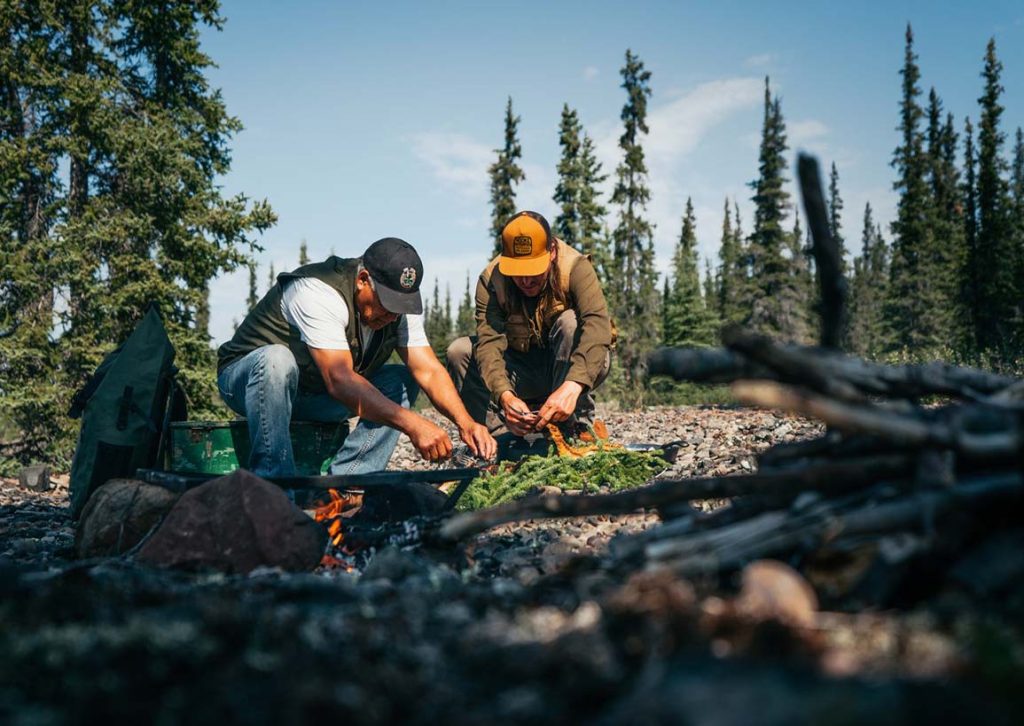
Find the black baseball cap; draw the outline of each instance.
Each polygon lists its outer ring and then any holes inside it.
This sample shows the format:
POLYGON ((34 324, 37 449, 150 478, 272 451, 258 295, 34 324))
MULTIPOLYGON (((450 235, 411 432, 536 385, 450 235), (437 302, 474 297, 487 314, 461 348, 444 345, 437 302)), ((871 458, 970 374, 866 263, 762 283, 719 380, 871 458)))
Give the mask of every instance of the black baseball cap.
POLYGON ((419 289, 423 274, 423 267, 419 255, 411 245, 403 240, 392 237, 378 239, 366 250, 362 258, 363 265, 374 282, 374 288, 383 307, 391 313, 400 314, 420 314, 424 311, 419 289))

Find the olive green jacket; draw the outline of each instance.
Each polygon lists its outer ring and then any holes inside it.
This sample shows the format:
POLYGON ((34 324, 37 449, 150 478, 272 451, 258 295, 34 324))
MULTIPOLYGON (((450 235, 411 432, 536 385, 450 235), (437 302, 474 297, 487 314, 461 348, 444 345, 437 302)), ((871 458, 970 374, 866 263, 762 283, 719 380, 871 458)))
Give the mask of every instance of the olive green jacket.
POLYGON ((498 258, 494 259, 480 275, 476 290, 477 343, 475 357, 484 382, 496 403, 505 391, 513 390, 505 364, 505 356, 508 349, 521 353, 546 346, 551 327, 558 316, 567 309, 575 311, 578 317, 579 333, 578 342, 573 351, 567 380, 573 380, 590 389, 601 372, 613 342, 612 324, 601 286, 589 257, 581 254, 560 240, 556 240, 558 247, 557 263, 562 289, 566 291, 566 302, 545 307, 528 305, 513 281, 502 274, 497 266, 498 258))

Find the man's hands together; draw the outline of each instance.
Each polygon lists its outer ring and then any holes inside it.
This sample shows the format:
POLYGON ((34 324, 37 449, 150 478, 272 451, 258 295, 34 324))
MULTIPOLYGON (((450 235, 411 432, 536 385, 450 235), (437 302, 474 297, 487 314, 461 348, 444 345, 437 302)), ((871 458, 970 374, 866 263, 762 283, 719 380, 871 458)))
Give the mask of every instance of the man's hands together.
POLYGON ((523 436, 536 430, 536 426, 538 418, 536 413, 531 413, 527 404, 510 391, 505 391, 500 398, 500 403, 508 429, 516 436, 523 436))
POLYGON ((512 433, 518 436, 541 430, 550 423, 559 423, 568 419, 575 411, 578 399, 584 390, 582 385, 568 379, 549 395, 539 412, 531 413, 528 405, 510 391, 503 393, 500 400, 507 426, 512 433))
POLYGON ((549 396, 539 412, 538 421, 536 425, 536 429, 542 429, 550 422, 559 423, 568 419, 575 411, 578 399, 583 391, 583 386, 575 381, 566 380, 553 392, 549 396))

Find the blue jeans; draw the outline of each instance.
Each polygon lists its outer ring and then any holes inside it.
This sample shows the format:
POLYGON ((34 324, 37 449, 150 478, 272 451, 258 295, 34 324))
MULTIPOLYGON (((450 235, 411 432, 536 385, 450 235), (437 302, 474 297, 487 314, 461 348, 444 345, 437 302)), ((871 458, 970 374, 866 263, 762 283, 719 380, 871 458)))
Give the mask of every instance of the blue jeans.
MULTIPOLYGON (((293 355, 286 345, 269 345, 257 349, 226 366, 217 376, 220 396, 232 410, 247 419, 251 449, 248 467, 253 473, 263 476, 293 476, 295 468, 289 425, 291 419, 325 422, 339 422, 354 416, 354 411, 325 393, 313 394, 298 389, 299 371, 293 355)), ((384 470, 398 441, 399 430, 361 418, 331 461, 330 474, 352 474, 384 470)), ((419 390, 404 365, 385 365, 367 378, 385 397, 407 409, 415 400, 419 390)))

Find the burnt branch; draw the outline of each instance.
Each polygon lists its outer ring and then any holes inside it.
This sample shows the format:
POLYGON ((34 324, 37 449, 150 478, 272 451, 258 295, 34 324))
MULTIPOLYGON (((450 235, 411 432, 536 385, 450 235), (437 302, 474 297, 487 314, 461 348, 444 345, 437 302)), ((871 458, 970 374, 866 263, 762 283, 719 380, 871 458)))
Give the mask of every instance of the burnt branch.
POLYGON ((821 321, 820 344, 825 348, 840 349, 846 324, 847 283, 842 273, 842 261, 838 244, 831 233, 818 163, 814 157, 801 153, 798 158, 798 174, 803 202, 813 242, 812 251, 817 267, 820 286, 821 306, 821 321))
POLYGON ((728 348, 662 348, 651 354, 648 364, 652 373, 670 376, 677 380, 723 383, 746 379, 772 380, 809 387, 825 395, 851 401, 861 401, 866 396, 880 396, 898 399, 914 399, 937 395, 1010 408, 1018 407, 1024 396, 1024 384, 1015 377, 937 362, 915 365, 894 366, 874 363, 819 348, 778 343, 770 338, 733 327, 723 332, 728 348))
POLYGON ((930 421, 914 415, 907 415, 868 404, 859 405, 846 403, 807 391, 770 382, 740 381, 732 385, 732 393, 744 404, 782 410, 816 418, 840 430, 883 436, 902 446, 913 448, 935 447, 949 449, 975 457, 1002 457, 1011 456, 1021 449, 1024 439, 1016 426, 985 433, 975 433, 946 421, 930 421))
POLYGON ((909 475, 913 469, 913 459, 906 456, 884 456, 843 463, 826 463, 793 471, 717 477, 657 480, 646 486, 613 494, 593 496, 538 496, 485 509, 455 515, 441 526, 440 535, 441 539, 460 540, 499 525, 522 520, 631 513, 643 509, 657 509, 678 502, 767 494, 778 500, 792 499, 808 489, 831 493, 842 493, 873 484, 882 479, 893 479, 909 475))
POLYGON ((1024 499, 1024 478, 1017 472, 970 479, 951 489, 926 491, 886 501, 850 502, 822 501, 805 509, 794 511, 771 511, 717 529, 648 542, 643 549, 647 563, 670 567, 684 576, 734 568, 753 560, 796 550, 812 550, 838 538, 878 534, 911 529, 928 532, 940 518, 951 513, 969 511, 984 518, 984 508, 990 507, 997 515, 1007 507, 1019 507, 1024 499))

